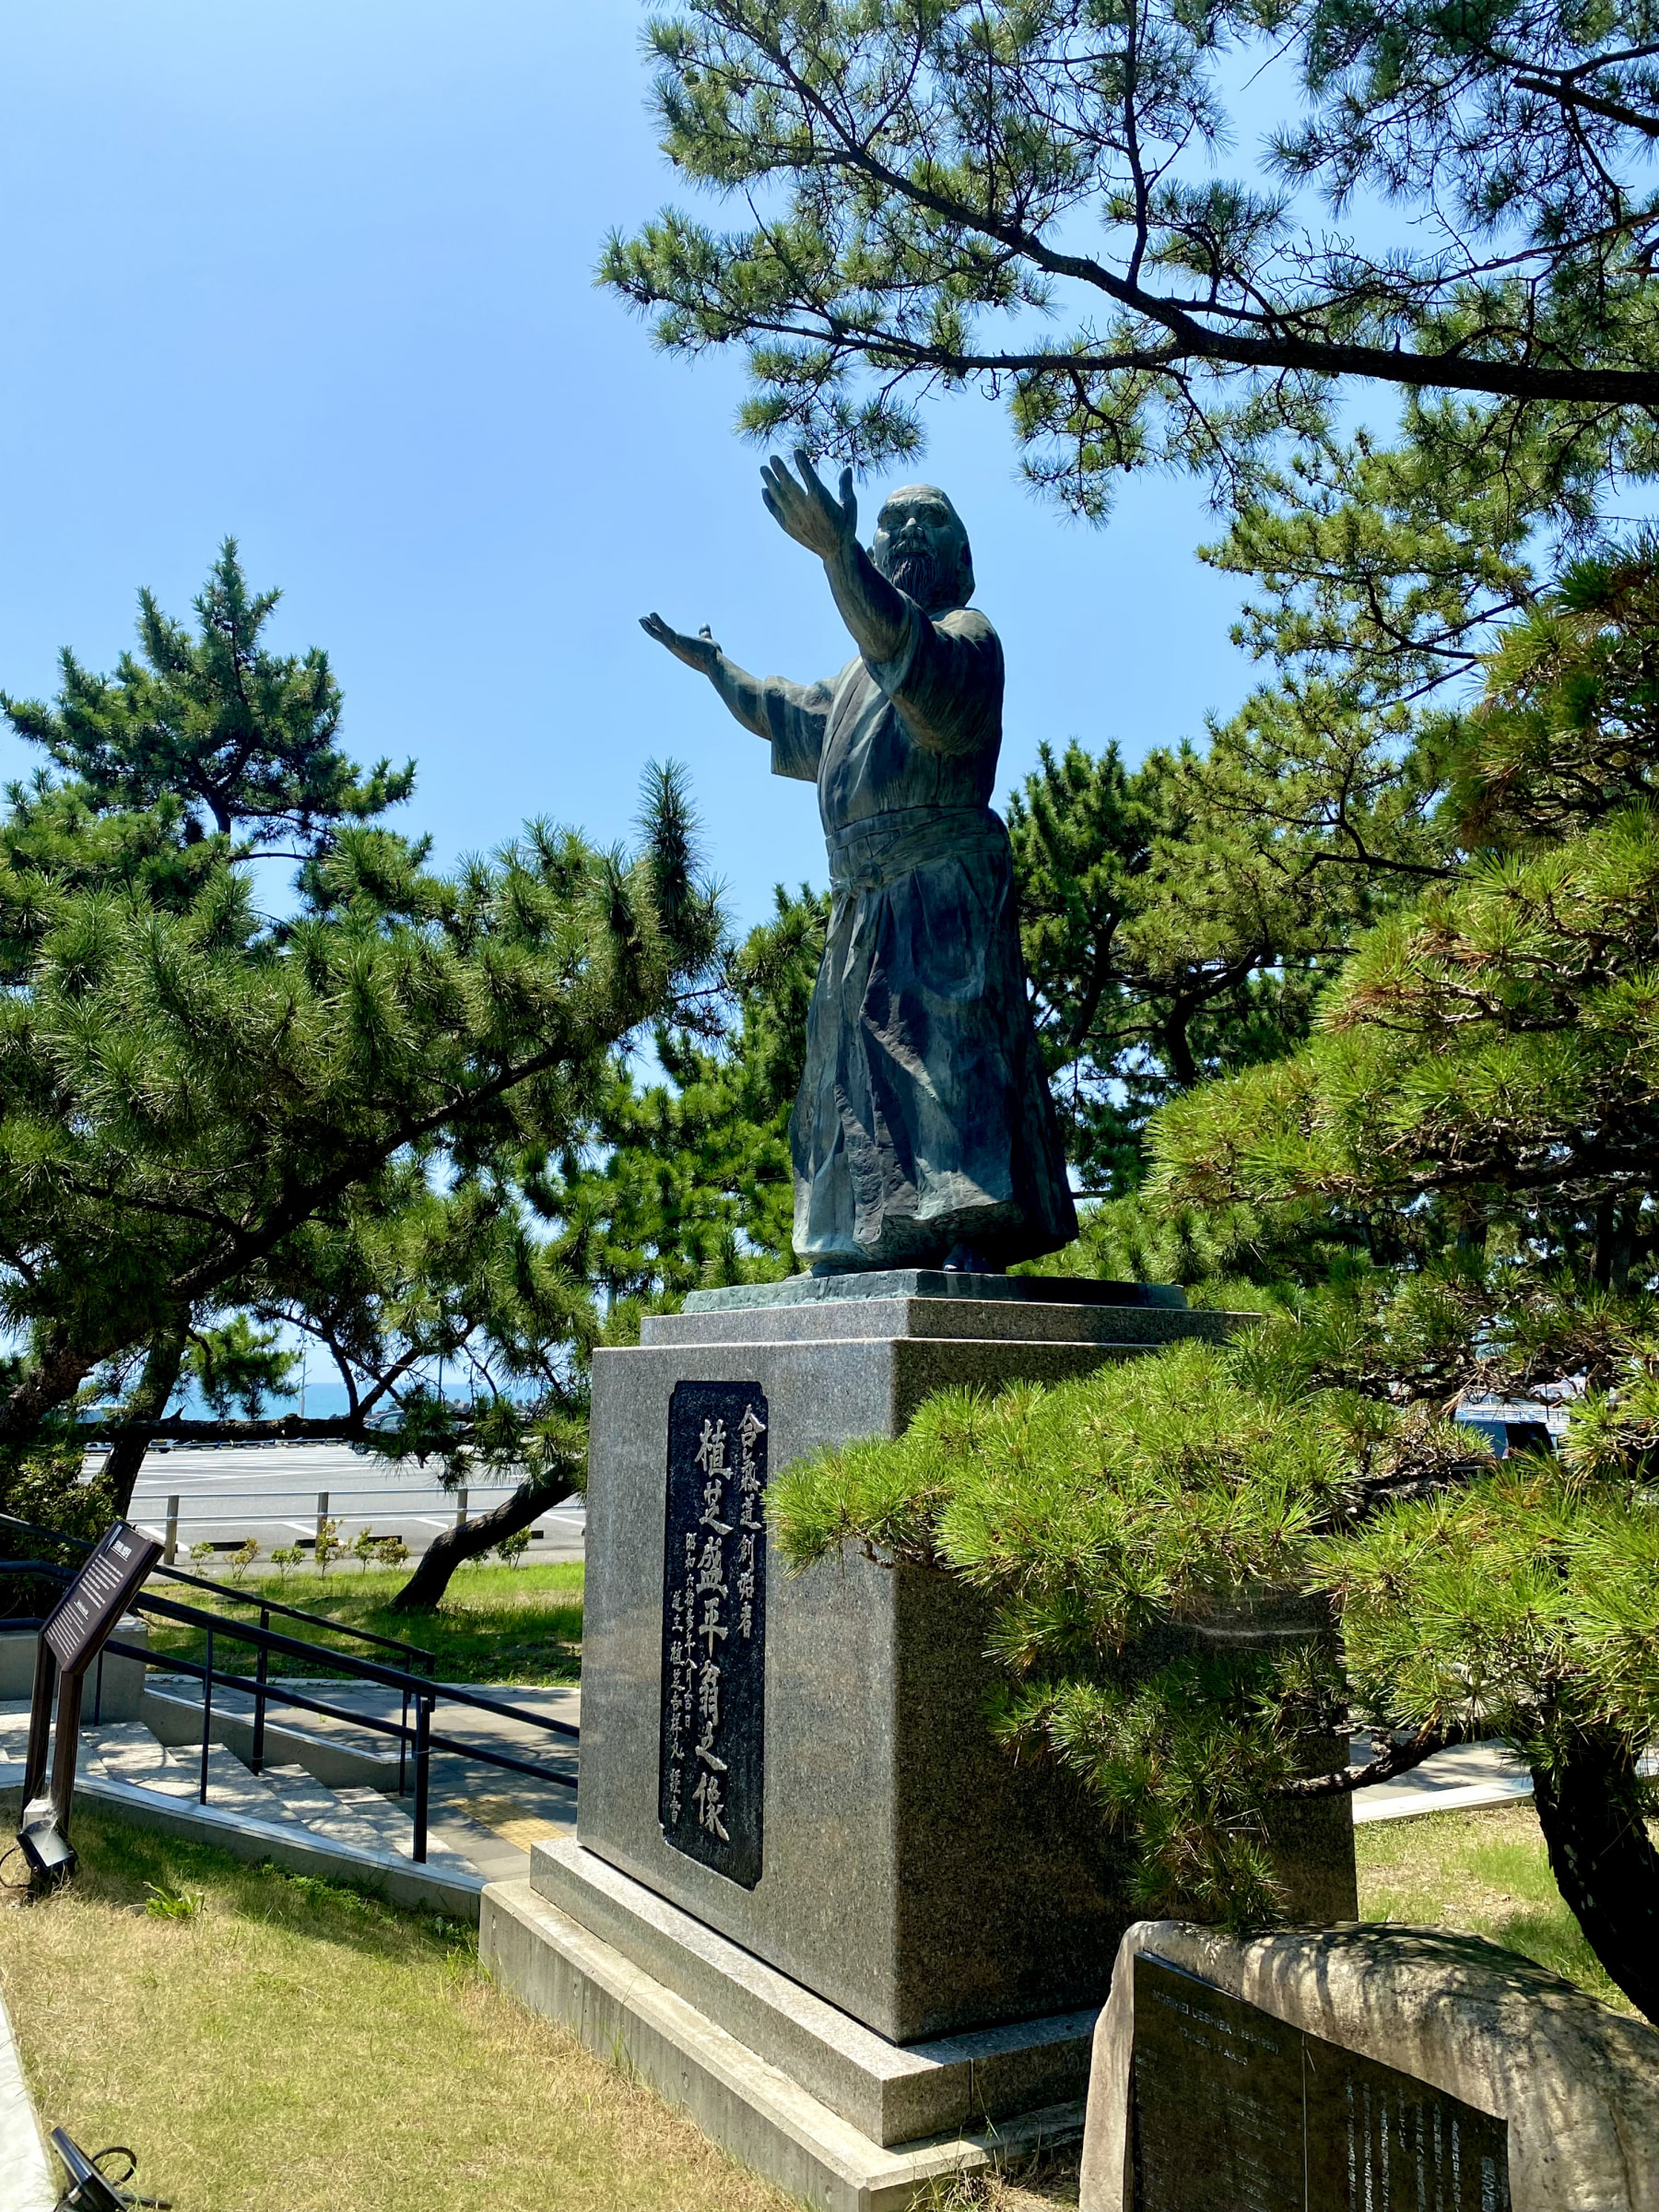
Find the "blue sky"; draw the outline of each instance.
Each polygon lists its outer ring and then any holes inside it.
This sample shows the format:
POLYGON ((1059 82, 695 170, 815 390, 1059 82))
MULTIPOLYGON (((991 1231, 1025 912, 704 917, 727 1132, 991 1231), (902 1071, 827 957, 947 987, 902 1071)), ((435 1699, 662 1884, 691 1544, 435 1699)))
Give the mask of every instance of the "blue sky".
MULTIPOLYGON (((847 651, 816 563, 782 540, 759 503, 758 454, 732 433, 742 365, 668 359, 591 275, 607 227, 633 225, 680 191, 654 140, 631 0, 59 0, 9 10, 0 44, 7 97, 0 170, 7 339, 0 362, 0 688, 48 693, 60 644, 103 668, 128 641, 140 582, 182 614, 222 535, 238 535, 253 581, 284 586, 279 641, 326 646, 347 693, 347 743, 359 758, 416 755, 421 780, 407 822, 432 832, 441 859, 497 843, 535 813, 624 836, 647 759, 670 754, 687 762, 736 920, 759 919, 774 883, 825 876, 811 793, 766 775, 764 751, 725 718, 711 690, 645 640, 635 618, 652 606, 688 628, 707 619, 729 652, 760 673, 829 674, 847 651)), ((1004 635, 1010 672, 1003 789, 1028 771, 1041 738, 1119 739, 1131 755, 1189 734, 1243 696, 1253 672, 1227 639, 1239 589, 1194 558, 1212 525, 1194 486, 1152 477, 1130 485, 1104 531, 1074 524, 1022 488, 1005 418, 968 398, 935 411, 927 464, 969 519, 983 605, 1004 635)), ((0 737, 0 775, 19 773, 35 756, 0 737)))

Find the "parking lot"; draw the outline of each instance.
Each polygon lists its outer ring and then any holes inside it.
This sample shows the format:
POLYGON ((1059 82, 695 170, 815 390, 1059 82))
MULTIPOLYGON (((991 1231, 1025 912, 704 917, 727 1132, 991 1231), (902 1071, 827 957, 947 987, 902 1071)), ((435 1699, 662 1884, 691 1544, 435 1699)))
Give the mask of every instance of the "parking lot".
MULTIPOLYGON (((266 1446, 151 1448, 135 1488, 131 1518, 162 1542, 174 1524, 179 1559, 186 1559, 192 1545, 207 1542, 227 1553, 253 1535, 266 1557, 273 1547, 313 1543, 320 1516, 337 1521, 341 1540, 347 1544, 366 1526, 378 1537, 397 1536, 417 1555, 464 1512, 474 1516, 500 1503, 514 1486, 510 1478, 497 1477, 470 1481, 464 1491, 445 1491, 435 1478, 435 1465, 395 1466, 339 1445, 272 1445, 266 1446)), ((578 1498, 541 1516, 533 1526, 530 1559, 582 1559, 586 1511, 578 1498)))

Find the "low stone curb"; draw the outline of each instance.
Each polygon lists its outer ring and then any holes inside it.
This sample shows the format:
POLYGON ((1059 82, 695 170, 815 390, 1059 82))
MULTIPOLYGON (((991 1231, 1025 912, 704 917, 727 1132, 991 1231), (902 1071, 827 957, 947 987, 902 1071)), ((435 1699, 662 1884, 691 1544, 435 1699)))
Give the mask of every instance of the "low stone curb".
POLYGON ((4 2007, 0 2005, 0 2212, 53 2212, 58 2196, 48 2155, 27 2084, 16 2039, 4 2007))
MULTIPOLYGON (((321 1835, 184 1799, 169 1798, 157 1792, 84 1772, 76 1783, 76 1795, 118 1811, 135 1824, 206 1844, 253 1864, 268 1860, 289 1872, 374 1889, 397 1905, 429 1907, 477 1924, 485 1876, 424 1867, 398 1853, 335 1844, 321 1835)), ((20 1816, 20 1785, 0 1786, 0 1816, 15 1820, 20 1816)))

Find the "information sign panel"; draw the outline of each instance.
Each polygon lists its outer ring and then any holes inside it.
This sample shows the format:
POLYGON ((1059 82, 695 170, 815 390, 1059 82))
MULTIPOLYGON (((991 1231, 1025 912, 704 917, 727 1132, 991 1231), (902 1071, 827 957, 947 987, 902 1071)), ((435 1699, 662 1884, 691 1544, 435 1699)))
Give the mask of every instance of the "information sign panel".
POLYGON ((1132 2068, 1132 2147, 1135 2212, 1510 2212, 1506 2123, 1406 2074, 1303 2031, 1147 1953, 1135 1960, 1135 2027, 1132 2068))
POLYGON ((100 1540, 46 1622, 42 1633, 63 1673, 83 1672, 93 1660, 161 1553, 161 1546, 124 1522, 115 1524, 100 1540))
POLYGON ((682 1382, 675 1389, 670 1404, 665 1545, 659 1818, 665 1841, 746 1888, 756 1886, 762 1865, 766 1566, 767 1401, 758 1383, 682 1382))

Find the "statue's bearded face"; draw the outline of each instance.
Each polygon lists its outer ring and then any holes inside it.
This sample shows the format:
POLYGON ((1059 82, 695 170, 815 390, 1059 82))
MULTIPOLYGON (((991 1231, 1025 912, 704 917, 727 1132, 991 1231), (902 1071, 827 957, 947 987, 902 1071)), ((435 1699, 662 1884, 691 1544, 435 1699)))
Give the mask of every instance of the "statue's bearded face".
POLYGON ((966 534, 953 506, 943 493, 931 487, 911 487, 891 496, 880 511, 871 556, 878 571, 930 615, 965 605, 973 588, 971 559, 966 534))

